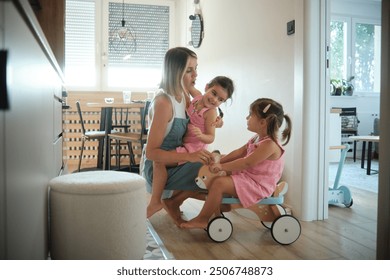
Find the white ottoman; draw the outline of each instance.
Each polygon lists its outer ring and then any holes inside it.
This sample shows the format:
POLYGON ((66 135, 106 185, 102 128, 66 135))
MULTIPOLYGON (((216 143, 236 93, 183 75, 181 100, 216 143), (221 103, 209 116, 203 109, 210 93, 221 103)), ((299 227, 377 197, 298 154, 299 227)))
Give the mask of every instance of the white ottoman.
POLYGON ((137 174, 127 172, 109 171, 91 171, 64 175, 52 179, 49 184, 49 212, 51 255, 51 259, 67 259, 74 260, 87 259, 92 260, 143 259, 146 246, 146 188, 144 178, 137 174))

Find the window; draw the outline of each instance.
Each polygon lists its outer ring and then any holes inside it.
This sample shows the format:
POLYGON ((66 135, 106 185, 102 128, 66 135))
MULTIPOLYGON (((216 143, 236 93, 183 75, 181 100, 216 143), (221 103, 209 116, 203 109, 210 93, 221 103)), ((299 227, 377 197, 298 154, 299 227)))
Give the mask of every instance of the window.
POLYGON ((95 32, 95 5, 94 1, 67 0, 66 3, 65 50, 65 69, 64 73, 67 85, 83 87, 93 87, 96 83, 95 41, 96 43, 95 32))
POLYGON ((339 77, 343 78, 347 78, 347 67, 348 63, 347 56, 347 26, 346 22, 340 21, 332 21, 330 24, 330 44, 331 48, 330 55, 330 75, 331 79, 335 79, 339 77))
POLYGON ((354 86, 354 92, 367 93, 379 92, 380 88, 380 58, 381 26, 377 23, 371 21, 352 18, 335 18, 331 20, 330 29, 330 80, 347 80, 354 76, 352 83, 354 86))
POLYGON ((354 65, 355 87, 355 91, 366 92, 379 92, 380 88, 380 50, 381 32, 381 28, 379 25, 355 22, 354 26, 354 65))
POLYGON ((157 0, 152 2, 123 0, 66 0, 65 71, 65 77, 68 88, 82 90, 121 90, 125 89, 140 90, 153 89, 157 87, 161 77, 161 69, 165 53, 169 48, 172 37, 173 6, 172 1, 157 0))

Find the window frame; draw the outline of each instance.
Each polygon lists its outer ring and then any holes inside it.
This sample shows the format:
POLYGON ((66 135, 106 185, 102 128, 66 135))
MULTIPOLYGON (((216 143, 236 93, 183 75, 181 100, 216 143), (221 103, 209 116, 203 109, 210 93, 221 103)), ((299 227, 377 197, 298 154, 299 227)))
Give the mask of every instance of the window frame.
MULTIPOLYGON (((355 55, 354 57, 355 49, 355 27, 356 23, 369 24, 382 26, 380 20, 375 19, 371 18, 355 17, 347 15, 331 15, 331 21, 345 22, 347 26, 347 40, 346 45, 347 51, 347 59, 346 76, 347 78, 355 75, 355 55)), ((354 95, 367 96, 379 95, 380 91, 358 91, 354 90, 354 95)), ((375 72, 380 74, 380 70, 376 69, 375 72)))
MULTIPOLYGON (((155 90, 157 86, 143 87, 112 87, 108 86, 108 69, 105 63, 107 61, 108 49, 108 8, 110 2, 122 3, 122 0, 92 0, 95 4, 95 19, 102 19, 100 20, 95 20, 95 66, 96 64, 95 74, 96 78, 95 85, 91 86, 83 86, 67 85, 68 90, 77 91, 117 91, 130 90, 135 92, 155 90)), ((157 5, 169 6, 170 11, 169 16, 169 39, 168 48, 170 48, 174 45, 175 35, 175 4, 173 0, 124 0, 125 4, 157 5)))

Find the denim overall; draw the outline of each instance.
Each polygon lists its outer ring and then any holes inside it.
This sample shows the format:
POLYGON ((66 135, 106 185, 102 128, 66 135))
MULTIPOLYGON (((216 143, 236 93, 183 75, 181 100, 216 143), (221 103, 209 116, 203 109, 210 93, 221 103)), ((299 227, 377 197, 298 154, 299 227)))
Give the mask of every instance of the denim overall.
MULTIPOLYGON (((188 162, 174 167, 167 168, 168 178, 166 186, 162 197, 163 199, 171 197, 173 190, 202 190, 195 184, 195 179, 202 164, 197 162, 195 163, 188 162)), ((172 127, 168 134, 164 139, 160 149, 167 150, 175 150, 177 146, 181 146, 183 137, 186 131, 189 119, 174 118, 172 127)), ((153 169, 153 161, 149 160, 144 156, 144 163, 142 175, 147 180, 147 190, 150 194, 152 189, 153 169)))

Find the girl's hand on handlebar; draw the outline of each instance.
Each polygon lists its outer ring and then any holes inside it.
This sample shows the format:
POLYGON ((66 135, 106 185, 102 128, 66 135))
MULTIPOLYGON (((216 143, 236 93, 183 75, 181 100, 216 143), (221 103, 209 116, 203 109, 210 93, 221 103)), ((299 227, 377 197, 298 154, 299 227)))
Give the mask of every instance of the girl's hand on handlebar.
POLYGON ((217 173, 222 170, 222 167, 220 163, 214 163, 209 166, 209 170, 213 173, 217 173))

